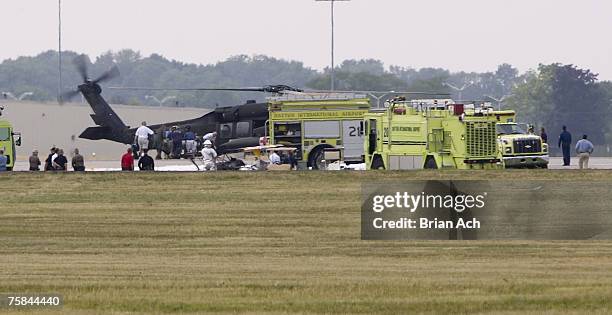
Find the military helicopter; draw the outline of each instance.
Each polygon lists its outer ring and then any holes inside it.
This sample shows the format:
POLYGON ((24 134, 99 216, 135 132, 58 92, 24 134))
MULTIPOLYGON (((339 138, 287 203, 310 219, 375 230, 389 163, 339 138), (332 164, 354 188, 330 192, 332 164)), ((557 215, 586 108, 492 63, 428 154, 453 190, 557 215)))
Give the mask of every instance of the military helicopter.
MULTIPOLYGON (((169 148, 165 149, 163 145, 163 133, 174 126, 183 130, 188 126, 198 135, 202 135, 212 132, 217 132, 215 146, 219 154, 234 153, 242 148, 259 145, 261 137, 266 135, 266 122, 268 118, 268 103, 258 103, 254 101, 248 101, 244 104, 233 106, 219 107, 200 117, 187 120, 170 122, 147 126, 155 132, 150 148, 157 149, 157 158, 161 158, 161 152, 169 153, 169 148)), ((115 66, 92 81, 88 76, 86 55, 81 55, 74 59, 74 63, 83 81, 75 90, 62 94, 60 101, 67 100, 81 93, 94 112, 91 117, 97 126, 85 129, 78 137, 85 139, 94 140, 104 139, 125 144, 133 144, 136 129, 126 125, 109 105, 101 95, 102 91, 100 83, 119 76, 119 69, 115 66)), ((381 107, 381 102, 390 95, 410 94, 415 95, 448 95, 447 93, 380 91, 324 91, 316 90, 306 91, 285 85, 269 85, 261 87, 227 88, 171 88, 116 87, 113 89, 138 90, 213 91, 262 92, 271 94, 275 96, 290 94, 319 93, 359 93, 366 94, 374 100, 377 107, 381 107)))
MULTIPOLYGON (((193 119, 163 123, 149 126, 155 133, 151 148, 157 149, 157 157, 160 158, 163 147, 163 134, 173 126, 183 129, 189 126, 196 134, 201 135, 212 132, 217 132, 215 145, 219 154, 235 152, 239 148, 258 145, 261 137, 265 136, 265 125, 268 115, 268 103, 258 103, 248 100, 245 104, 233 106, 219 107, 204 115, 193 119)), ((60 102, 70 99, 81 93, 94 112, 90 115, 97 126, 85 129, 78 137, 91 140, 99 140, 104 139, 125 144, 133 144, 136 129, 126 125, 101 95, 102 91, 100 84, 113 78, 119 76, 119 69, 115 66, 95 79, 90 79, 88 75, 86 57, 82 55, 74 59, 73 61, 83 81, 76 89, 62 94, 60 102)), ((284 85, 271 85, 262 87, 174 89, 170 90, 233 91, 256 91, 276 94, 280 94, 291 91, 296 92, 301 92, 301 90, 284 85)), ((141 88, 115 88, 119 89, 142 90, 169 90, 165 89, 141 88)))

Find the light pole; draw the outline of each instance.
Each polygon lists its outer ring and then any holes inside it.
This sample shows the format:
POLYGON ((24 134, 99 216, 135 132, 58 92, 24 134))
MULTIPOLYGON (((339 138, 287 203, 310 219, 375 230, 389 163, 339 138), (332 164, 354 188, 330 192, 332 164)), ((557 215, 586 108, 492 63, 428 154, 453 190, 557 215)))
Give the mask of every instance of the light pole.
POLYGON ((466 88, 470 86, 475 82, 471 81, 461 86, 463 87, 459 88, 449 83, 443 83, 443 85, 447 86, 454 90, 458 92, 459 100, 459 101, 463 100, 462 97, 462 91, 466 88))
POLYGON ((351 1, 349 0, 315 0, 318 1, 325 1, 330 2, 331 14, 331 70, 330 74, 331 78, 331 86, 330 91, 334 91, 335 87, 334 62, 334 2, 339 1, 351 1))
POLYGON ((61 104, 63 102, 62 97, 62 57, 61 36, 61 0, 58 0, 58 71, 59 75, 58 90, 58 100, 61 104))
POLYGON ((157 103, 161 107, 163 104, 164 103, 171 99, 176 99, 176 96, 168 96, 160 100, 155 96, 150 95, 146 95, 145 98, 146 99, 151 99, 157 103))
POLYGON ((497 102, 498 106, 498 110, 501 110, 501 103, 509 97, 512 95, 510 94, 502 96, 500 99, 498 99, 489 95, 485 95, 485 97, 487 97, 497 102))

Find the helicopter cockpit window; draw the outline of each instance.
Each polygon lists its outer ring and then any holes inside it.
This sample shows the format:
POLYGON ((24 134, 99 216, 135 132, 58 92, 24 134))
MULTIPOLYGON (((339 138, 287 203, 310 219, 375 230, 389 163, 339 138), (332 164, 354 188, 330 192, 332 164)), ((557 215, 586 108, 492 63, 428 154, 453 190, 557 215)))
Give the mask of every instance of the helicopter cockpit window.
POLYGON ((226 139, 231 137, 232 135, 232 125, 230 124, 222 124, 220 128, 220 137, 226 139))
POLYGON ((237 122, 236 127, 236 137, 247 137, 251 136, 250 131, 250 122, 246 121, 241 121, 243 122, 237 122))

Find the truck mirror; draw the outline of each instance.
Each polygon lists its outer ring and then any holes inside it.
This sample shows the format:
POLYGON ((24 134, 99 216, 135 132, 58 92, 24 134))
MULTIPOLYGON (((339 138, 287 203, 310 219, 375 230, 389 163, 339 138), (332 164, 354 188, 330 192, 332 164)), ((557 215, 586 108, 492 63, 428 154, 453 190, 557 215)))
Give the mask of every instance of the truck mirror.
POLYGON ((19 132, 16 132, 12 133, 12 136, 17 138, 14 141, 15 145, 17 146, 21 146, 21 133, 19 132))

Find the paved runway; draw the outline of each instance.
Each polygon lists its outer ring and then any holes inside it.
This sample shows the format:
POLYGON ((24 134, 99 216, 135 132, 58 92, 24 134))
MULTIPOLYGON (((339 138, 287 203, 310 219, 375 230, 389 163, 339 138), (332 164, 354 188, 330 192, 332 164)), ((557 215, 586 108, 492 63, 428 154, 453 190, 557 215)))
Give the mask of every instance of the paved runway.
MULTIPOLYGON (((612 169, 612 157, 591 157, 589 163, 589 168, 596 169, 612 169)), ((572 157, 571 161, 571 165, 568 167, 561 166, 563 165, 562 157, 550 157, 549 168, 552 169, 578 169, 578 157, 572 157)))
MULTIPOLYGON (((197 171, 196 167, 188 160, 183 159, 181 160, 159 160, 155 161, 156 165, 156 170, 163 171, 197 171)), ((98 160, 86 160, 86 171, 120 171, 120 161, 98 160)), ((612 169, 612 157, 592 157, 590 160, 589 167, 593 169, 612 169)), ((554 157, 550 159, 549 169, 578 169, 578 158, 572 158, 570 167, 562 167, 562 158, 558 157, 554 157)), ((28 170, 28 166, 27 161, 19 160, 15 169, 17 171, 24 171, 28 170)))

